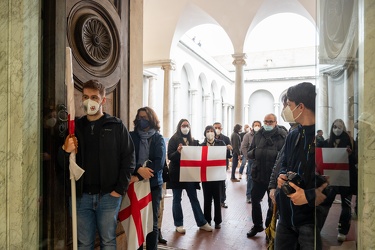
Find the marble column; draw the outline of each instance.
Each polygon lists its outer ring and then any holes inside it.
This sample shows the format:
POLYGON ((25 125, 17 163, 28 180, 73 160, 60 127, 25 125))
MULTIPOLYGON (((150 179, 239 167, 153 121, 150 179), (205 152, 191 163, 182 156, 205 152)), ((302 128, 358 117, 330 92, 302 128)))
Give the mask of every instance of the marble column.
POLYGON ((164 83, 163 114, 163 136, 166 137, 170 138, 172 136, 173 132, 173 126, 172 128, 173 121, 172 112, 173 104, 172 106, 173 101, 172 90, 172 71, 175 69, 173 61, 169 63, 166 63, 162 65, 162 69, 164 70, 164 83))
POLYGON ((224 131, 223 131, 225 135, 228 135, 228 125, 229 127, 228 122, 228 114, 229 104, 225 103, 223 105, 223 113, 222 126, 224 131))
POLYGON ((214 118, 214 122, 222 122, 222 103, 221 99, 215 99, 214 102, 215 111, 214 113, 215 117, 214 118))
POLYGON ((196 105, 198 101, 197 99, 198 97, 197 93, 199 92, 195 89, 191 89, 189 90, 190 96, 190 102, 191 100, 190 107, 190 113, 189 115, 190 119, 190 123, 192 131, 193 134, 194 132, 194 135, 197 135, 197 131, 199 131, 199 127, 200 128, 197 123, 197 114, 196 105))
POLYGON ((212 105, 211 96, 209 95, 205 95, 204 98, 204 118, 203 122, 204 122, 203 126, 211 125, 213 124, 212 120, 213 114, 212 105))
POLYGON ((179 121, 180 113, 180 105, 181 107, 180 97, 181 83, 179 82, 173 82, 173 87, 174 91, 173 98, 173 129, 176 128, 179 121))
POLYGON ((324 73, 324 74, 320 75, 317 88, 317 101, 316 126, 316 130, 320 129, 324 131, 323 132, 326 139, 329 134, 329 130, 330 128, 328 122, 328 75, 324 73))
POLYGON ((235 89, 234 110, 234 123, 237 124, 243 124, 243 112, 244 102, 243 98, 244 94, 243 95, 244 87, 244 67, 246 64, 246 55, 245 53, 241 53, 239 54, 233 54, 232 57, 234 58, 233 65, 235 65, 235 89))
POLYGON ((154 98, 156 87, 156 81, 158 79, 154 76, 149 76, 148 79, 148 106, 154 109, 155 107, 155 96, 154 98))
POLYGON ((249 106, 250 108, 249 104, 246 104, 244 108, 244 124, 242 125, 249 124, 251 127, 251 123, 249 115, 249 106))
POLYGON ((39 243, 41 199, 40 180, 41 172, 40 157, 41 133, 40 129, 41 105, 41 46, 42 41, 41 26, 41 1, 29 1, 13 0, 11 1, 0 1, 0 34, 0 113, 1 117, 0 130, 0 186, 0 241, 1 249, 39 249, 39 243))
POLYGON ((359 76, 359 155, 359 161, 358 165, 359 177, 359 201, 358 234, 358 242, 357 249, 374 249, 375 243, 375 232, 374 228, 375 214, 375 160, 375 103, 374 99, 375 93, 375 88, 373 87, 375 80, 375 62, 374 58, 375 50, 375 29, 372 27, 375 22, 375 8, 374 1, 370 0, 359 0, 359 16, 361 17, 359 23, 360 44, 359 49, 359 72, 362 72, 359 76))

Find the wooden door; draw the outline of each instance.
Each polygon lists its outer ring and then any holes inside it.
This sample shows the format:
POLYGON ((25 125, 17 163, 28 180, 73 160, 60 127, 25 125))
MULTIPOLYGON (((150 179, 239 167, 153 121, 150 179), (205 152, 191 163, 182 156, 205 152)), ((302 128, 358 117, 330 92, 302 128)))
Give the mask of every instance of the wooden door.
MULTIPOLYGON (((128 121, 128 74, 129 0, 96 0, 86 1, 71 0, 55 1, 45 0, 43 4, 42 18, 43 36, 43 122, 42 135, 43 145, 42 149, 43 157, 41 183, 42 195, 41 224, 41 244, 44 249, 71 249, 72 239, 71 219, 68 207, 68 199, 69 195, 64 176, 56 161, 57 148, 62 145, 67 127, 65 74, 65 47, 71 47, 73 58, 73 70, 75 86, 75 96, 76 116, 83 115, 81 99, 82 84, 91 79, 97 79, 106 86, 107 94, 107 102, 103 111, 121 118, 126 125, 128 121)), ((118 231, 118 249, 125 249, 125 236, 119 224, 118 231)))

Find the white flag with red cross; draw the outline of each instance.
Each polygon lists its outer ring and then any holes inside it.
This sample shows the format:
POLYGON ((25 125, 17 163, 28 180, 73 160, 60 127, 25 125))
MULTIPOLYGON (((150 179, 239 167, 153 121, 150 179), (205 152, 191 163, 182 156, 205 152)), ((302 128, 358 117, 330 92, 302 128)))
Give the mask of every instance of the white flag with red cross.
POLYGON ((329 181, 330 185, 335 186, 350 186, 349 164, 349 160, 348 153, 346 148, 316 148, 316 162, 317 172, 322 175, 326 175, 329 176, 329 181))
POLYGON ((153 227, 153 213, 151 193, 149 180, 142 180, 144 181, 135 182, 131 183, 125 196, 123 199, 118 217, 124 229, 125 233, 127 237, 127 249, 129 250, 138 249, 145 241, 147 234, 152 231, 153 227))
POLYGON ((181 151, 180 166, 180 182, 197 182, 218 181, 226 179, 226 156, 227 146, 183 146, 181 151))

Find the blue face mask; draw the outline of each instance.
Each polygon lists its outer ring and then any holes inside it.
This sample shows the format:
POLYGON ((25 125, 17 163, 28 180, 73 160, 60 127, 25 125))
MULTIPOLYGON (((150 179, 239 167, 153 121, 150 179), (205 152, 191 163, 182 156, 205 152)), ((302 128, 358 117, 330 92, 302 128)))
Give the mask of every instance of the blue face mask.
POLYGON ((269 125, 263 125, 264 130, 267 131, 271 131, 273 128, 273 126, 269 125))
POLYGON ((142 131, 143 130, 150 126, 150 122, 149 121, 144 119, 140 119, 138 122, 139 127, 142 131))

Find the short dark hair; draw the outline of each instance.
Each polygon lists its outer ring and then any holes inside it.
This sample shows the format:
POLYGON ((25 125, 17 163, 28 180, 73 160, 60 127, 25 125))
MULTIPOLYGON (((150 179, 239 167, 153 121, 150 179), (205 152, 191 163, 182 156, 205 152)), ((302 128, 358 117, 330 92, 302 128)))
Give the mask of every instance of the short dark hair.
POLYGON ((206 127, 204 131, 204 137, 206 137, 206 131, 211 129, 215 132, 214 133, 216 137, 216 132, 214 126, 210 125, 206 126, 206 127))
POLYGON ((133 122, 136 131, 137 127, 138 129, 138 125, 139 119, 138 121, 138 116, 141 111, 145 111, 148 117, 148 119, 150 124, 150 128, 152 128, 159 132, 160 128, 160 122, 157 116, 155 111, 151 108, 146 106, 138 109, 137 114, 133 122))
POLYGON ((323 131, 319 129, 318 131, 317 129, 317 133, 322 132, 323 132, 323 131))
POLYGON ((315 87, 312 83, 308 82, 303 82, 296 85, 289 87, 287 91, 287 97, 289 101, 293 101, 297 105, 301 103, 303 103, 305 107, 309 109, 314 113, 315 113, 315 106, 316 92, 315 87))
POLYGON ((102 84, 97 80, 90 80, 84 83, 83 84, 83 89, 89 89, 98 90, 100 95, 103 96, 105 96, 106 93, 104 85, 102 84))
POLYGON ((262 125, 261 121, 257 120, 255 120, 254 122, 253 120, 252 126, 253 128, 255 123, 259 123, 261 127, 262 125))

